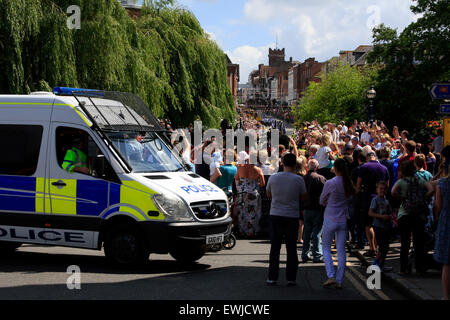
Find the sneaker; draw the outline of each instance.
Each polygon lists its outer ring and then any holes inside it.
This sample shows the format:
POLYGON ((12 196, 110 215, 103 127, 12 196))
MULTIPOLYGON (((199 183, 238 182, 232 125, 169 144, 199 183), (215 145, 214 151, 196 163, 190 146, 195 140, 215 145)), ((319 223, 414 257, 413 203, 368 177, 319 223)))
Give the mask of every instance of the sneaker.
POLYGON ((277 281, 268 279, 267 278, 266 283, 269 285, 276 285, 277 283, 277 281))
POLYGON ((306 263, 312 260, 308 257, 306 258, 302 258, 302 263, 306 263))
POLYGON ((324 263, 323 258, 314 258, 313 261, 313 263, 323 263, 323 261, 324 263))

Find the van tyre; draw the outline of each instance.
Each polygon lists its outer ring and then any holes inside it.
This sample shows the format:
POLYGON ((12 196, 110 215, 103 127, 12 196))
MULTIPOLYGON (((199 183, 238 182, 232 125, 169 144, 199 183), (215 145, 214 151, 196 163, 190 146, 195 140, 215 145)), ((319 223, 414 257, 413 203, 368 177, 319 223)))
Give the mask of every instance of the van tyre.
POLYGON ((170 255, 176 260, 182 264, 187 265, 193 264, 195 262, 204 256, 205 252, 205 250, 203 246, 197 246, 194 245, 190 246, 178 246, 170 250, 170 255))
POLYGON ((111 228, 107 235, 104 245, 105 256, 114 264, 120 266, 132 266, 141 265, 148 261, 149 251, 143 239, 144 238, 137 228, 130 226, 119 226, 111 228))
POLYGON ((21 243, 7 242, 0 242, 0 253, 5 254, 11 254, 15 252, 15 250, 21 246, 21 243))

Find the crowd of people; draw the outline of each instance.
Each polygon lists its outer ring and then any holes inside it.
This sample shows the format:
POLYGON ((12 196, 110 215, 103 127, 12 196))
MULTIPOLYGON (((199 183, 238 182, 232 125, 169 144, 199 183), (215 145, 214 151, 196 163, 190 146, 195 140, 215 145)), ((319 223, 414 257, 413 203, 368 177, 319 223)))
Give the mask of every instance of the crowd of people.
MULTIPOLYGON (((302 123, 299 130, 295 130, 290 137, 281 132, 279 145, 269 145, 267 150, 257 152, 246 142, 245 151, 236 152, 236 148, 218 150, 213 138, 200 146, 192 147, 192 158, 185 160, 195 163, 193 171, 234 194, 233 223, 235 229, 241 237, 254 237, 269 231, 271 246, 268 284, 274 284, 278 279, 278 269, 281 240, 285 237, 287 249, 287 284, 295 284, 298 265, 297 242, 303 243, 300 262, 325 262, 328 279, 323 286, 341 287, 345 271, 346 247, 367 250, 364 254, 375 258, 374 262, 384 273, 392 270, 385 262, 391 240, 399 236, 401 243, 400 274, 411 273, 410 246, 413 239, 415 271, 419 275, 423 275, 429 267, 427 237, 431 234, 434 240, 434 261, 441 264, 445 298, 448 299, 450 285, 449 248, 449 198, 450 186, 449 182, 450 146, 444 147, 441 129, 433 140, 420 142, 411 141, 408 131, 393 127, 391 131, 381 122, 366 123, 355 121, 348 125, 344 122, 320 124, 316 121, 302 123), (337 250, 339 267, 335 273, 331 256, 333 242, 337 250), (269 159, 267 155, 277 149, 279 157, 269 159), (251 155, 256 153, 257 163, 249 161, 251 155), (196 162, 199 156, 204 160, 200 163, 196 162)), ((264 129, 277 128, 277 120, 258 121, 255 112, 242 110, 236 129, 264 129)), ((223 132, 231 127, 226 121, 220 126, 223 132)))

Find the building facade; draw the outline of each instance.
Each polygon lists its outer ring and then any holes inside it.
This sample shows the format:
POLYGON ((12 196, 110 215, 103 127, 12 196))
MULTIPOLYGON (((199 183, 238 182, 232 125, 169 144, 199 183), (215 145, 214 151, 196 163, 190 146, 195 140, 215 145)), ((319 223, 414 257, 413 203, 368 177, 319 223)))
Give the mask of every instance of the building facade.
POLYGON ((272 104, 274 100, 278 103, 286 103, 289 89, 288 77, 290 68, 296 63, 292 61, 291 57, 289 61, 285 61, 285 49, 275 49, 269 48, 268 58, 269 62, 269 65, 260 64, 257 69, 252 72, 249 77, 249 83, 254 90, 255 100, 255 104, 261 104, 268 105, 272 104))
POLYGON ((239 73, 239 64, 233 64, 228 56, 229 55, 226 55, 227 63, 227 70, 228 82, 231 92, 233 96, 233 100, 236 107, 238 104, 238 93, 239 73))

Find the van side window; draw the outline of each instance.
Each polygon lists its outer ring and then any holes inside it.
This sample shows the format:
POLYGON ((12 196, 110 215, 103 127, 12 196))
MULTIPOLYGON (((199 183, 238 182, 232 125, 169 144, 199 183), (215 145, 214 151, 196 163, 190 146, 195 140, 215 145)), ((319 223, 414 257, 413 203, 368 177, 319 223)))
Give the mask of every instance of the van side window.
POLYGON ((3 154, 0 158, 0 174, 24 176, 32 176, 36 172, 40 151, 43 131, 43 127, 38 125, 0 125, 0 149, 3 154))
POLYGON ((114 182, 121 183, 117 175, 97 145, 88 133, 80 129, 68 127, 58 127, 56 130, 56 154, 58 163, 62 169, 70 173, 74 173, 75 172, 114 182))

